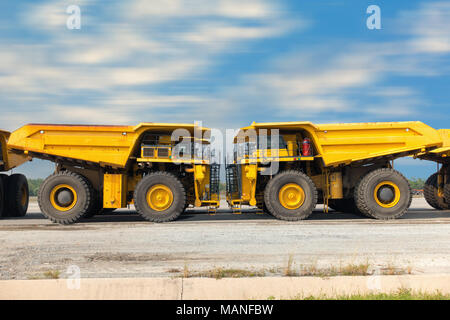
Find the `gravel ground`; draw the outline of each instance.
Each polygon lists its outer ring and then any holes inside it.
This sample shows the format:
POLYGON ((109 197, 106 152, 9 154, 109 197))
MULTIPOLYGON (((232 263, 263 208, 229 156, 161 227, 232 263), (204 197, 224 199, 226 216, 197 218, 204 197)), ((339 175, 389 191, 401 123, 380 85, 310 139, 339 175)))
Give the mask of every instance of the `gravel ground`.
POLYGON ((47 271, 60 272, 60 278, 67 277, 66 269, 74 264, 80 268, 81 277, 171 277, 179 275, 185 270, 191 272, 221 267, 254 270, 268 270, 282 274, 290 257, 293 269, 306 265, 322 268, 350 264, 369 263, 372 270, 398 268, 415 274, 450 273, 450 211, 437 211, 430 208, 423 199, 414 199, 411 209, 404 218, 388 222, 372 220, 352 215, 333 212, 324 214, 319 207, 309 220, 291 223, 277 220, 266 214, 258 214, 249 208, 241 214, 232 214, 227 208, 222 208, 213 216, 201 210, 189 210, 178 220, 172 223, 158 224, 143 221, 133 210, 121 210, 108 216, 99 216, 68 226, 53 224, 42 216, 36 203, 31 203, 28 216, 22 218, 8 218, 0 220, 0 279, 31 279, 44 277, 47 271))

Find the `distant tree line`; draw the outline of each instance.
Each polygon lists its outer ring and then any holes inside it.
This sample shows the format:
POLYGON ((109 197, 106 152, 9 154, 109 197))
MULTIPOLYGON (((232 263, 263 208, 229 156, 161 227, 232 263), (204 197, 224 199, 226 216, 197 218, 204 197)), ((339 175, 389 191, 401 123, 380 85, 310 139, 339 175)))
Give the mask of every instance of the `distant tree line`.
POLYGON ((40 179, 28 179, 29 190, 30 196, 37 196, 38 192, 39 189, 44 179, 38 178, 40 179))
POLYGON ((424 189, 425 181, 424 179, 420 178, 411 178, 413 179, 408 179, 412 189, 416 189, 420 190, 424 189))

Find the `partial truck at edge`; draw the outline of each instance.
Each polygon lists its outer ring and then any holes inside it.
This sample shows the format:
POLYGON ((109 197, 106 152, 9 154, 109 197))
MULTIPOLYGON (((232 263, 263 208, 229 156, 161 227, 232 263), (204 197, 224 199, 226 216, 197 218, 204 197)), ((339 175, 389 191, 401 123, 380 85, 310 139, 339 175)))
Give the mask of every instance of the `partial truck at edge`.
POLYGON ((29 198, 29 191, 27 179, 24 175, 15 173, 8 175, 4 173, 13 169, 32 159, 24 154, 11 153, 8 149, 8 141, 10 137, 10 133, 6 131, 0 130, 0 146, 1 150, 0 155, 0 182, 0 217, 21 217, 25 216, 28 208, 29 198))
POLYGON ((429 205, 438 210, 446 210, 450 209, 450 130, 447 129, 437 130, 441 137, 443 144, 441 147, 428 152, 423 153, 417 156, 421 159, 432 161, 437 163, 437 172, 430 176, 425 183, 424 190, 424 196, 429 205))

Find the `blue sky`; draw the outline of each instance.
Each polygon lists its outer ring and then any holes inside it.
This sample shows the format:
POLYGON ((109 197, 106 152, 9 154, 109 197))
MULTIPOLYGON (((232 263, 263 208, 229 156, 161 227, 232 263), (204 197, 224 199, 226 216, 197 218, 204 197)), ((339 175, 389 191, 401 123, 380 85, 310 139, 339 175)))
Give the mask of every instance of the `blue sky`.
MULTIPOLYGON (((436 128, 449 128, 450 66, 450 1, 367 1, 171 0, 89 1, 85 0, 47 1, 1 1, 0 6, 0 90, 1 128, 11 130, 30 122, 125 124, 154 121, 187 122, 202 120, 205 125, 221 129, 241 127, 255 121, 309 120, 317 123, 342 122, 420 120, 436 128), (370 30, 366 27, 367 7, 374 4, 381 8, 381 30, 370 30), (78 5, 81 9, 81 30, 69 30, 66 26, 68 5, 78 5)), ((398 168, 409 176, 427 177, 436 166, 406 159, 398 161, 398 168)), ((38 161, 37 165, 28 165, 23 169, 31 176, 45 175, 50 168, 38 161)))

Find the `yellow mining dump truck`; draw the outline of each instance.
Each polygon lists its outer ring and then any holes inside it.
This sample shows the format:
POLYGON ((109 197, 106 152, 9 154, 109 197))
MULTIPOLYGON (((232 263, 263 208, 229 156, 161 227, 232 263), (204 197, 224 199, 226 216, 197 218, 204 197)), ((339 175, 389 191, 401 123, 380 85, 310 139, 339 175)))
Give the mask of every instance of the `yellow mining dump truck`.
POLYGON ((436 209, 441 210, 446 210, 450 209, 450 130, 438 130, 443 142, 442 147, 429 152, 418 155, 418 158, 425 160, 433 161, 438 164, 438 168, 437 172, 429 177, 425 183, 424 190, 424 195, 427 202, 436 209))
MULTIPOLYGON (((21 174, 14 174, 8 175, 4 173, 0 173, 0 217, 20 217, 25 216, 28 208, 29 192, 27 180, 25 176, 21 174)), ((30 160, 29 156, 22 154, 17 154, 9 152, 7 144, 10 136, 10 133, 6 131, 0 130, 0 172, 6 172, 30 160)))
POLYGON ((426 154, 443 145, 442 138, 438 131, 420 122, 365 123, 316 125, 309 122, 284 122, 280 123, 252 123, 249 127, 241 128, 234 140, 235 150, 231 160, 226 160, 227 203, 238 211, 241 205, 256 206, 283 220, 300 220, 309 217, 317 203, 324 203, 326 210, 330 207, 338 211, 359 213, 377 219, 395 219, 405 214, 411 203, 411 188, 406 178, 393 168, 393 160, 400 157, 422 154, 426 154))
POLYGON ((219 166, 210 162, 209 147, 210 129, 191 124, 142 123, 136 126, 67 125, 33 124, 26 125, 11 133, 8 140, 8 152, 22 159, 29 158, 38 158, 53 161, 56 165, 55 173, 48 177, 41 186, 38 196, 38 202, 42 213, 54 222, 65 224, 73 223, 84 217, 90 217, 102 211, 123 208, 132 203, 140 215, 149 221, 162 222, 174 220, 185 210, 188 205, 215 208, 219 206, 219 166))

